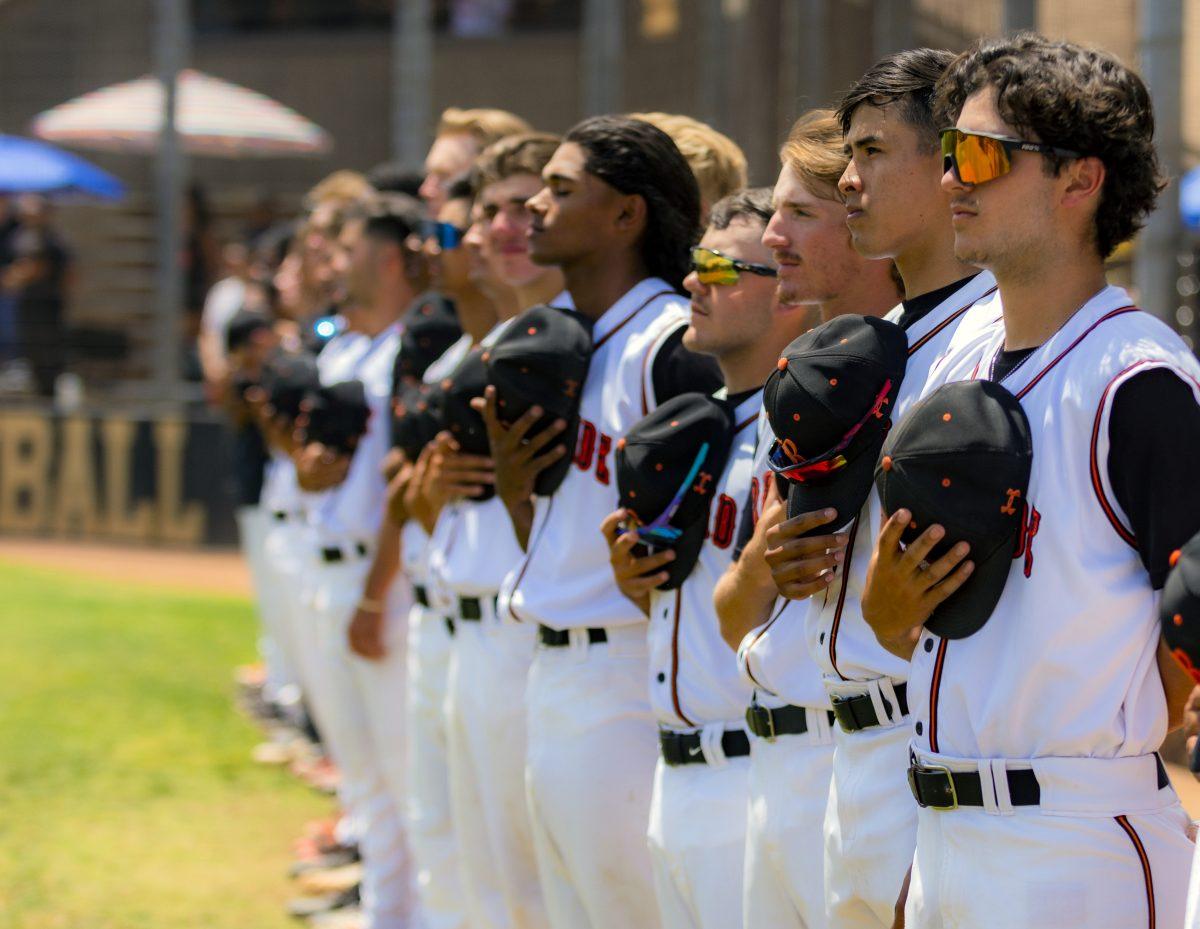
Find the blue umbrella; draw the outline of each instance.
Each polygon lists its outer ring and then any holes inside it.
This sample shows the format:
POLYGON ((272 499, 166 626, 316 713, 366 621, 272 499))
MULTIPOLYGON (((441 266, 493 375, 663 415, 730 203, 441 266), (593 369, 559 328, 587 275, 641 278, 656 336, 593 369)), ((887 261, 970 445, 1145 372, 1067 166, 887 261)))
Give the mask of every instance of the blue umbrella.
POLYGON ((1200 232, 1200 168, 1193 168, 1184 175, 1180 183, 1179 192, 1179 203, 1183 224, 1191 231, 1200 232))
POLYGON ((80 194, 105 199, 119 199, 125 195, 125 187, 117 178, 77 156, 45 143, 7 135, 0 135, 0 193, 80 194))

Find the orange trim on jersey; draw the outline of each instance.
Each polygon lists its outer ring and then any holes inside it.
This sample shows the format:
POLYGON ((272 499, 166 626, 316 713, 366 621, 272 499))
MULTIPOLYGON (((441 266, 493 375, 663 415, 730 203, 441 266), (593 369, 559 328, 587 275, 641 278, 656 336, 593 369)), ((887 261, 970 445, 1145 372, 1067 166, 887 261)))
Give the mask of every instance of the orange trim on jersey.
MULTIPOLYGON (((526 622, 513 605, 512 601, 528 569, 536 544, 535 540, 530 539, 530 546, 510 593, 509 602, 509 611, 518 622, 526 622)), ((550 496, 547 503, 547 521, 555 498, 550 496)), ((546 527, 544 523, 536 541, 540 541, 542 533, 546 527)))
POLYGON ((928 735, 931 753, 939 753, 937 736, 938 708, 939 694, 945 658, 949 640, 943 638, 940 642, 931 679, 930 694, 930 707, 929 730, 928 735))
POLYGON ((1137 306, 1129 305, 1109 312, 1097 320, 1082 333, 1057 356, 1042 369, 1016 396, 1018 400, 1022 399, 1060 362, 1072 351, 1093 331, 1103 323, 1113 318, 1131 312, 1141 312, 1137 306))
POLYGON ((694 722, 688 717, 683 712, 678 691, 679 651, 678 643, 680 628, 682 588, 675 588, 674 621, 671 648, 672 657, 671 674, 671 687, 672 703, 677 716, 688 726, 697 726, 694 722))
POLYGON ((1148 920, 1147 925, 1148 929, 1156 929, 1156 913, 1155 898, 1151 864, 1145 848, 1136 830, 1125 815, 1115 816, 1115 822, 1123 829, 1133 845, 1138 856, 1142 870, 1147 901, 1148 920))
POLYGON ((836 647, 836 641, 839 629, 847 591, 847 582, 856 535, 860 520, 856 518, 851 527, 847 545, 845 562, 843 562, 841 576, 842 582, 829 636, 828 651, 831 664, 834 670, 843 681, 848 679, 840 671, 837 666, 836 647))
POLYGON ((674 291, 661 291, 654 294, 647 299, 611 330, 595 342, 593 346, 593 351, 597 350, 629 323, 636 316, 651 303, 660 297, 666 297, 676 295, 674 291))
POLYGON ((924 336, 909 346, 908 353, 910 357, 927 344, 948 326, 960 318, 977 303, 989 296, 997 290, 997 285, 993 285, 991 288, 967 304, 951 314, 924 336))
POLYGON ((734 438, 744 429, 748 426, 756 422, 758 418, 758 412, 755 412, 754 414, 742 422, 735 425, 734 432, 734 438))

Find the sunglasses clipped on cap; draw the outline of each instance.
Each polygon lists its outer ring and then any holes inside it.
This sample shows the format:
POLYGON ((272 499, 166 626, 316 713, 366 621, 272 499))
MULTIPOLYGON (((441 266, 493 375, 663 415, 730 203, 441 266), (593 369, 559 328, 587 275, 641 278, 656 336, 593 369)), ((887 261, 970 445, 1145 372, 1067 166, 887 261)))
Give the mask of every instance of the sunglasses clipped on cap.
POLYGON ((430 220, 424 220, 420 226, 420 235, 422 239, 427 241, 432 239, 436 241, 441 250, 452 250, 459 247, 467 231, 449 223, 430 220))
POLYGON ((742 272, 769 277, 777 277, 777 270, 771 266, 740 261, 725 255, 718 251, 700 246, 694 246, 691 253, 693 270, 702 284, 709 285, 731 285, 737 283, 742 272))
POLYGON ((1014 151, 1019 151, 1059 156, 1070 159, 1083 157, 1078 153, 1067 149, 987 133, 969 132, 953 128, 942 129, 940 134, 944 171, 952 169, 960 183, 974 185, 981 184, 1002 176, 1011 170, 1011 156, 1014 151))
POLYGON ((874 403, 862 419, 851 428, 837 445, 818 456, 806 459, 798 453, 793 442, 789 439, 775 441, 768 455, 768 467, 775 473, 792 482, 803 484, 815 479, 819 480, 845 467, 847 460, 843 454, 855 437, 872 417, 883 418, 883 408, 887 403, 892 384, 889 378, 884 384, 874 403))
POLYGON ((668 524, 679 509, 692 483, 697 477, 708 455, 710 447, 706 441, 701 446, 692 466, 677 492, 663 512, 649 524, 635 526, 635 531, 641 540, 661 545, 670 545, 677 541, 684 531, 668 524))

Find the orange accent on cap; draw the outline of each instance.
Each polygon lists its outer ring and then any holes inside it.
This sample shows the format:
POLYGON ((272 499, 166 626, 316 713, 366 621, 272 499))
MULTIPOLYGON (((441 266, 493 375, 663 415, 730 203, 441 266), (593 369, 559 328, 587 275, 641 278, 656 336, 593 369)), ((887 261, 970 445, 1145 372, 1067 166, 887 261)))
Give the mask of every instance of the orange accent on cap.
POLYGON ((1175 626, 1182 626, 1184 620, 1182 615, 1177 613, 1173 617, 1173 622, 1175 626))
POLYGON ((534 335, 537 331, 536 327, 531 326, 527 329, 527 333, 530 335, 534 335))
POLYGON ((777 362, 777 369, 781 371, 787 370, 788 363, 786 358, 780 358, 777 362))
POLYGON ((941 484, 945 489, 951 486, 951 481, 948 477, 942 479, 941 484))
POLYGON ((679 421, 672 421, 670 424, 671 427, 676 427, 679 425, 679 421))
POLYGON ((891 456, 884 456, 881 461, 881 466, 882 470, 886 471, 890 471, 892 469, 893 463, 891 456))
POLYGON ((631 498, 635 498, 636 496, 636 491, 630 490, 629 493, 629 497, 631 498))
POLYGON ((616 448, 619 450, 623 450, 626 446, 626 441, 625 437, 618 440, 616 448))
POLYGON ((484 352, 481 356, 481 360, 485 362, 489 361, 490 357, 490 352, 484 352))
POLYGON ((847 344, 849 340, 847 339, 849 338, 843 338, 840 342, 839 344, 847 344))
POLYGON ((452 379, 446 377, 441 384, 442 389, 449 389, 452 385, 452 379))
POLYGON ((950 412, 947 412, 943 414, 942 418, 944 422, 949 422, 952 420, 952 416, 950 412))
POLYGON ((836 378, 831 378, 829 381, 830 386, 836 387, 838 383, 838 379, 836 378))
POLYGON ((793 421, 798 422, 801 418, 799 413, 794 413, 792 419, 793 417, 793 421))
POLYGON ((527 374, 530 372, 529 371, 528 367, 524 366, 520 369, 522 374, 527 374))
POLYGON ((909 524, 909 528, 914 530, 917 529, 917 524, 915 520, 911 520, 909 524))
POLYGON ((1173 567, 1177 564, 1181 556, 1181 549, 1176 549, 1170 554, 1169 559, 1169 565, 1173 567))
POLYGON ((664 465, 661 463, 659 463, 655 465, 655 470, 660 472, 664 469, 664 465))

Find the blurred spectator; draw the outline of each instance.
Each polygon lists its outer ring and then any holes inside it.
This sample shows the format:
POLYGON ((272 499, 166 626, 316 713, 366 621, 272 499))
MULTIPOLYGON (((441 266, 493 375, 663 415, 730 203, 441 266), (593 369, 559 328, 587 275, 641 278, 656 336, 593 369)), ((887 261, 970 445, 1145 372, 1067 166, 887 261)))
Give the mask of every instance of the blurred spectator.
POLYGON ((183 220, 184 237, 181 263, 185 279, 185 307, 190 317, 189 323, 197 327, 207 293, 215 278, 219 263, 219 247, 212 231, 212 215, 203 187, 194 183, 188 190, 184 203, 183 220))
POLYGON ((239 310, 246 309, 251 285, 249 251, 242 243, 229 243, 222 250, 223 276, 208 292, 203 304, 198 341, 198 352, 207 394, 214 403, 222 394, 228 374, 228 354, 226 348, 226 337, 230 321, 239 310))
POLYGON ((251 208, 246 218, 245 231, 242 239, 252 248, 256 248, 259 242, 260 237, 267 233, 277 225, 279 218, 279 210, 278 203, 271 194, 262 194, 251 208))
POLYGON ((65 309, 71 280, 71 255, 52 226, 51 207, 43 197, 26 194, 18 200, 17 225, 8 236, 12 260, 3 268, 0 288, 13 303, 15 313, 18 357, 26 361, 32 374, 33 386, 43 395, 51 395, 55 379, 64 368, 65 342, 65 309))
POLYGON ((8 196, 0 195, 0 365, 4 365, 17 357, 17 341, 18 337, 15 296, 7 291, 3 286, 4 271, 13 260, 13 245, 12 241, 18 225, 14 204, 8 196))

